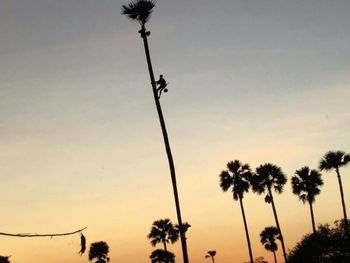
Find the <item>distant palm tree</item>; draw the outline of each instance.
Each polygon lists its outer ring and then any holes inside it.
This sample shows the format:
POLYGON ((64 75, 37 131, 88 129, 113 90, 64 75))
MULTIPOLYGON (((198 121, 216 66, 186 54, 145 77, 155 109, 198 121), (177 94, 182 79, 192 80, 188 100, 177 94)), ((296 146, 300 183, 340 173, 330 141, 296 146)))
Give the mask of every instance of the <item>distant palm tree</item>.
POLYGON ((216 251, 214 250, 210 251, 208 251, 206 256, 204 257, 207 258, 211 258, 212 259, 212 263, 214 263, 214 258, 216 254, 216 251))
POLYGON ((175 263, 175 255, 171 252, 159 249, 156 249, 151 253, 150 258, 152 263, 175 263))
POLYGON ((278 166, 268 163, 259 166, 257 169, 256 167, 256 172, 252 178, 251 182, 253 191, 259 194, 267 193, 265 200, 266 203, 271 203, 276 224, 276 226, 279 232, 279 238, 281 242, 284 257, 286 263, 287 261, 287 256, 284 243, 283 237, 278 219, 273 197, 272 190, 280 194, 283 190, 283 188, 287 181, 286 177, 282 171, 278 166))
POLYGON ((0 263, 10 263, 9 258, 9 256, 0 256, 0 263))
MULTIPOLYGON (((149 20, 152 10, 155 6, 155 2, 151 0, 135 0, 127 5, 122 5, 122 14, 126 15, 130 20, 136 20, 140 24, 141 28, 139 32, 143 40, 145 52, 154 98, 157 111, 163 136, 166 152, 168 160, 172 183, 178 222, 178 225, 182 225, 182 221, 180 205, 178 194, 176 179, 175 167, 170 146, 169 140, 165 123, 160 103, 160 94, 157 88, 156 83, 154 76, 149 49, 147 37, 151 32, 146 30, 145 25, 149 20)), ((187 249, 186 239, 184 233, 180 230, 180 235, 183 257, 184 263, 189 263, 187 249)))
POLYGON ((181 230, 182 231, 186 239, 186 234, 188 230, 191 226, 188 222, 184 222, 182 225, 182 229, 180 230, 179 226, 177 223, 175 226, 176 231, 180 234, 181 230))
POLYGON ((152 227, 150 233, 149 232, 148 237, 152 246, 156 246, 156 244, 161 243, 163 244, 164 250, 166 253, 167 251, 167 243, 175 243, 179 238, 179 233, 178 231, 169 219, 163 219, 155 221, 152 225, 152 227))
POLYGON ((238 160, 228 162, 227 166, 228 170, 222 171, 220 175, 220 185, 221 189, 225 192, 232 187, 233 199, 235 200, 239 200, 245 229, 248 248, 251 263, 253 263, 253 256, 250 241, 247 223, 244 210, 243 201, 242 201, 244 193, 249 191, 250 185, 249 181, 252 175, 250 168, 248 164, 243 164, 238 160))
POLYGON ((279 233, 279 232, 277 228, 272 226, 270 227, 266 227, 260 234, 260 240, 261 242, 264 246, 266 250, 273 252, 274 258, 275 263, 277 263, 276 253, 275 252, 277 251, 278 247, 275 241, 277 237, 278 239, 279 233))
POLYGON ((291 179, 292 188, 294 194, 296 194, 303 203, 307 202, 309 203, 313 233, 316 233, 316 229, 314 216, 312 204, 315 202, 315 196, 320 193, 320 188, 323 184, 323 181, 321 177, 321 173, 316 170, 311 170, 306 166, 298 170, 296 170, 295 174, 291 179))
POLYGON ((109 251, 109 247, 106 242, 102 241, 98 242, 96 242, 91 244, 89 252, 89 261, 91 261, 95 259, 97 259, 98 260, 94 263, 104 263, 109 262, 110 258, 108 256, 109 251))
POLYGON ((336 171, 340 190, 343 212, 345 227, 347 234, 349 234, 349 224, 347 218, 346 208, 345 204, 344 195, 342 184, 341 177, 339 170, 340 167, 347 165, 350 161, 350 154, 346 154, 345 152, 341 151, 328 151, 322 158, 319 164, 319 168, 321 171, 326 170, 324 171, 329 171, 333 169, 336 171))

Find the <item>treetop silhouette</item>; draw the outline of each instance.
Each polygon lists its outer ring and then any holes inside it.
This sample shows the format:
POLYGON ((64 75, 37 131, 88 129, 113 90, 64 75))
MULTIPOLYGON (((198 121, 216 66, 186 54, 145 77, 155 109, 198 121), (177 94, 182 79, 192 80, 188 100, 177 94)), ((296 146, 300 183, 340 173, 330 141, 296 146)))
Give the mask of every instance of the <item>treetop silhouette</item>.
POLYGON ((88 257, 89 261, 91 261, 95 259, 97 259, 98 260, 94 263, 104 263, 109 262, 110 258, 108 256, 109 251, 109 247, 107 243, 103 241, 98 241, 100 242, 95 242, 90 245, 89 253, 88 257))
POLYGON ((310 207, 311 219, 313 231, 315 234, 316 230, 315 221, 314 217, 313 208, 312 204, 315 202, 315 196, 320 193, 320 188, 323 184, 323 181, 321 177, 321 173, 314 169, 312 170, 306 166, 298 170, 296 170, 295 174, 291 179, 292 189, 294 194, 298 196, 303 203, 308 202, 310 207))
POLYGON ((346 154, 345 152, 341 151, 329 151, 324 155, 320 161, 319 166, 319 168, 322 172, 322 170, 329 171, 334 169, 335 170, 337 175, 340 192, 343 211, 343 215, 345 224, 346 233, 350 236, 349 229, 349 225, 347 217, 346 207, 345 202, 343 189, 341 177, 339 169, 343 166, 347 165, 350 161, 350 154, 346 154))
POLYGON ((276 238, 279 239, 279 232, 277 228, 272 226, 268 227, 266 227, 260 234, 260 240, 266 250, 271 251, 273 254, 275 263, 277 263, 276 252, 278 248, 276 241, 275 243, 276 238))
POLYGON ((166 244, 169 243, 175 243, 179 238, 179 233, 178 231, 169 219, 162 219, 155 221, 152 225, 151 230, 147 237, 150 239, 150 242, 152 246, 156 246, 158 243, 162 243, 164 247, 164 250, 167 251, 167 247, 166 244))
POLYGON ((279 233, 279 238, 281 242, 282 249, 285 262, 287 262, 287 255, 284 243, 284 241, 281 229, 278 218, 273 196, 272 190, 280 194, 283 190, 284 186, 287 181, 286 175, 282 172, 281 168, 275 165, 270 163, 266 163, 256 168, 256 171, 251 180, 252 186, 253 191, 259 194, 267 193, 265 200, 266 203, 271 203, 272 207, 277 229, 278 229, 279 233))

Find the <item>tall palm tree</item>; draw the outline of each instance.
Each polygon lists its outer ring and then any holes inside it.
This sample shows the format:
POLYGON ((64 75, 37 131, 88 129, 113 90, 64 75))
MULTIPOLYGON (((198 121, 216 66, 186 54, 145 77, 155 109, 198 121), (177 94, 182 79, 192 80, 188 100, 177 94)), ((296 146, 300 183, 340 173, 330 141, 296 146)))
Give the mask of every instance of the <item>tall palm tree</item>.
POLYGON ((270 227, 266 227, 260 234, 260 240, 261 242, 264 246, 266 250, 273 252, 274 258, 275 263, 277 263, 276 252, 278 248, 277 244, 275 241, 277 237, 278 239, 279 232, 277 228, 272 226, 270 227))
POLYGON ((170 243, 175 243, 179 238, 179 232, 170 220, 171 219, 161 219, 154 222, 153 223, 150 232, 147 237, 150 239, 150 242, 152 246, 156 246, 156 244, 161 243, 163 244, 164 250, 165 251, 167 251, 167 244, 170 243))
POLYGON ((256 172, 253 176, 251 182, 253 191, 259 194, 267 193, 265 200, 266 203, 271 203, 276 224, 276 226, 279 232, 279 238, 281 242, 284 257, 286 263, 287 261, 287 256, 284 243, 283 237, 278 219, 273 197, 272 190, 279 194, 283 192, 283 188, 287 181, 286 177, 282 171, 278 166, 268 163, 256 167, 256 172))
MULTIPOLYGON (((177 188, 176 179, 175 167, 173 159, 165 123, 160 103, 160 94, 161 94, 157 88, 152 66, 148 43, 147 37, 151 32, 146 30, 145 25, 149 20, 152 10, 155 6, 155 2, 151 0, 135 0, 127 5, 122 5, 122 14, 126 15, 130 20, 136 20, 140 24, 141 28, 139 32, 143 41, 147 63, 152 87, 153 94, 163 136, 165 147, 166 152, 168 159, 169 166, 172 183, 178 222, 178 225, 182 226, 182 221, 179 197, 177 188)), ((180 230, 180 235, 183 257, 184 263, 189 263, 186 240, 184 233, 180 230)))
POLYGON ((109 247, 106 242, 102 241, 98 242, 96 242, 91 244, 89 251, 89 257, 88 255, 89 261, 96 259, 98 260, 94 263, 104 263, 109 262, 110 259, 109 259, 108 255, 109 251, 109 247))
POLYGON ((0 256, 0 263, 10 263, 9 258, 9 256, 0 256))
POLYGON ((249 181, 252 175, 250 168, 248 164, 243 164, 238 160, 227 163, 227 170, 221 172, 220 177, 220 185, 221 189, 225 192, 232 187, 233 199, 235 200, 239 200, 243 219, 248 247, 249 254, 251 263, 254 263, 253 256, 250 241, 248 229, 243 203, 243 197, 244 193, 249 191, 250 185, 249 181))
POLYGON ((208 251, 205 257, 206 258, 211 258, 212 259, 212 263, 215 263, 214 258, 216 254, 216 251, 214 250, 210 250, 212 251, 208 251))
POLYGON ((342 184, 341 176, 339 171, 340 167, 347 165, 350 161, 350 154, 346 154, 345 152, 341 151, 329 151, 324 155, 320 161, 319 166, 320 171, 326 170, 325 171, 335 170, 337 175, 340 191, 343 210, 343 212, 345 227, 347 234, 349 234, 349 224, 347 218, 346 208, 344 198, 344 194, 342 184))
POLYGON ((151 253, 150 258, 152 263, 175 263, 175 255, 171 252, 159 249, 156 249, 151 253))
POLYGON ((323 184, 323 181, 321 177, 321 173, 314 169, 312 170, 306 166, 298 170, 296 170, 295 174, 291 179, 292 188, 294 194, 296 194, 303 203, 307 202, 309 203, 313 233, 316 233, 316 229, 314 216, 312 204, 315 202, 315 196, 320 193, 320 188, 323 184))

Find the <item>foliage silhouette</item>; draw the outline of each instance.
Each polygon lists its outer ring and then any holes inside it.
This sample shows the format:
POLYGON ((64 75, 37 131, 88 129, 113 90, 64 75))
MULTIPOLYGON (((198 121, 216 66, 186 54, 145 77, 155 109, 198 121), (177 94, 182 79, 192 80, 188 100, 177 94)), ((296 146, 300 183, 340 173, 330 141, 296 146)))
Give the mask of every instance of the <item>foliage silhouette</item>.
POLYGON ((88 259, 89 257, 89 261, 91 261, 95 259, 97 259, 98 260, 94 263, 104 263, 109 262, 110 258, 108 256, 109 251, 109 247, 106 242, 102 241, 98 241, 100 242, 95 242, 90 245, 89 254, 88 259))
POLYGON ((155 221, 152 225, 150 233, 149 232, 148 237, 152 246, 156 246, 156 244, 161 243, 163 244, 164 250, 166 253, 167 251, 167 243, 175 243, 179 238, 179 232, 170 220, 171 219, 162 219, 155 221))
POLYGON ((242 198, 243 200, 244 193, 249 191, 250 186, 250 182, 252 175, 250 168, 248 164, 243 164, 238 160, 227 163, 227 170, 222 171, 220 175, 220 185, 221 189, 225 192, 231 188, 232 188, 233 198, 235 200, 239 200, 244 224, 247 242, 248 246, 248 250, 251 263, 253 263, 253 257, 249 235, 243 203, 242 198))
POLYGON ((182 229, 180 230, 178 223, 177 225, 176 223, 175 228, 178 232, 180 234, 181 232, 182 231, 186 239, 186 234, 188 230, 191 226, 188 222, 184 222, 183 224, 182 222, 182 229))
POLYGON ((313 208, 312 204, 315 202, 315 196, 320 193, 320 188, 323 184, 323 181, 321 177, 321 173, 316 170, 311 170, 306 166, 298 170, 296 170, 295 174, 291 179, 292 188, 295 195, 299 196, 299 198, 303 203, 307 202, 309 203, 311 218, 312 227, 314 234, 316 231, 315 221, 314 217, 313 208))
POLYGON ((256 170, 256 173, 252 177, 251 182, 253 191, 259 194, 267 193, 265 200, 266 203, 271 203, 276 224, 276 226, 279 232, 279 238, 281 242, 283 254, 286 263, 287 261, 287 256, 283 237, 278 219, 273 197, 272 190, 273 190, 279 194, 283 192, 283 188, 287 181, 286 177, 282 171, 278 166, 268 163, 259 166, 256 170))
POLYGON ((0 256, 0 263, 10 263, 9 258, 9 256, 0 256))
POLYGON ((312 262, 315 263, 341 263, 350 262, 350 241, 347 234, 344 221, 340 222, 338 220, 333 228, 328 225, 319 225, 318 229, 315 233, 309 234, 304 236, 300 242, 292 249, 288 256, 288 263, 312 262))
MULTIPOLYGON (((127 5, 123 5, 121 13, 127 16, 130 20, 136 20, 141 26, 139 32, 143 41, 145 52, 154 98, 155 103, 159 119, 164 141, 166 152, 168 159, 169 166, 172 183, 178 222, 178 225, 183 225, 182 221, 179 197, 177 188, 176 179, 175 167, 172 155, 169 141, 166 127, 160 103, 160 95, 156 86, 156 82, 154 76, 147 38, 150 34, 150 31, 146 31, 145 24, 149 21, 152 10, 155 6, 155 2, 151 0, 135 0, 127 5)), ((185 235, 180 228, 180 236, 184 263, 189 263, 187 249, 186 239, 185 235)))
POLYGON ((127 5, 123 5, 122 8, 122 14, 127 16, 129 19, 138 21, 143 26, 149 21, 152 10, 155 6, 155 2, 154 1, 146 0, 136 0, 138 1, 133 1, 131 2, 127 5))
POLYGON ((210 250, 212 251, 208 251, 205 257, 206 258, 211 258, 212 262, 213 263, 215 263, 214 258, 216 254, 216 251, 214 250, 210 250))
POLYGON ((171 252, 159 249, 158 249, 156 250, 155 250, 151 253, 150 258, 152 263, 175 263, 175 255, 171 252))
POLYGON ((343 216, 345 224, 346 233, 349 235, 349 226, 347 218, 346 208, 345 204, 344 195, 342 184, 341 176, 339 171, 340 167, 347 165, 350 161, 350 154, 346 154, 345 152, 341 151, 329 151, 324 155, 320 161, 319 166, 319 168, 322 172, 322 170, 329 171, 334 169, 336 172, 338 180, 340 191, 342 204, 343 212, 343 216))
POLYGON ((275 263, 277 263, 276 252, 278 248, 276 241, 275 243, 276 238, 279 238, 279 233, 277 228, 272 226, 268 227, 266 227, 260 234, 260 240, 266 250, 271 251, 273 254, 275 263))

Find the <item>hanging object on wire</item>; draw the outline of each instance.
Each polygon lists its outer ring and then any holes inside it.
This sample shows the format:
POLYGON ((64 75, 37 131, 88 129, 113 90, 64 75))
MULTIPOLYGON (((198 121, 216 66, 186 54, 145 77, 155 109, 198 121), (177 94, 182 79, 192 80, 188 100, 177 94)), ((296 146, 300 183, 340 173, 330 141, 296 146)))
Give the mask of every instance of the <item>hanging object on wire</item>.
POLYGON ((80 256, 85 252, 86 248, 86 240, 85 236, 81 233, 80 240, 81 238, 81 248, 79 252, 77 252, 81 255, 80 256))

